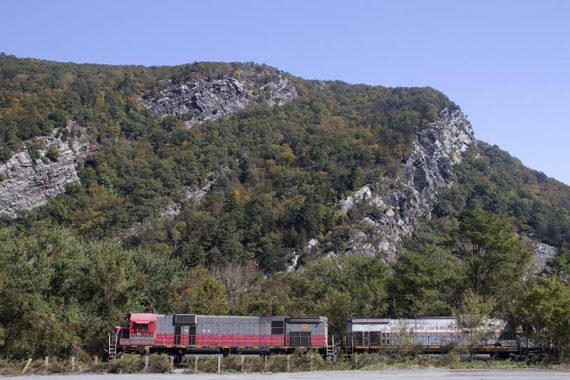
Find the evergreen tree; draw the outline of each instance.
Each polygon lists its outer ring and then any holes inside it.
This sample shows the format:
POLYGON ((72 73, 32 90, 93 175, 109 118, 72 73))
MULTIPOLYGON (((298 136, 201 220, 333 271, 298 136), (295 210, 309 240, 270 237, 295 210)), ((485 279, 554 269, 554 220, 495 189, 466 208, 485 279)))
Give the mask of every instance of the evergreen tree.
POLYGON ((570 356, 570 290, 562 281, 555 277, 540 277, 531 280, 524 294, 519 300, 517 310, 517 315, 522 326, 527 332, 529 338, 533 340, 542 350, 559 359, 570 356))
POLYGON ((522 279, 528 268, 531 256, 530 249, 516 234, 512 226, 493 214, 480 210, 470 210, 462 214, 458 233, 459 244, 457 253, 463 261, 466 287, 474 292, 478 296, 495 299, 497 311, 504 313, 512 311, 514 299, 521 289, 522 279))

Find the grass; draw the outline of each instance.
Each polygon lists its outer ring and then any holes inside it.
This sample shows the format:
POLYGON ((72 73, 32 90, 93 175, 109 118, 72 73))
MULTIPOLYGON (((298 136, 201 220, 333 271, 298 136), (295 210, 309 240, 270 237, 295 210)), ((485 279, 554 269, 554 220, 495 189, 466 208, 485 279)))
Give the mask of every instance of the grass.
MULTIPOLYGON (((75 370, 72 370, 71 359, 60 359, 50 357, 48 366, 46 369, 44 359, 33 360, 26 370, 25 375, 43 375, 67 373, 140 373, 144 372, 151 373, 167 373, 171 371, 170 362, 170 358, 166 355, 161 355, 153 354, 148 356, 148 366, 145 370, 145 357, 138 355, 124 355, 115 360, 108 362, 85 360, 76 362, 75 370)), ((0 376, 10 376, 22 374, 28 360, 16 361, 0 360, 0 376)))
MULTIPOLYGON (((453 351, 442 356, 414 355, 407 356, 367 353, 363 353, 356 355, 342 355, 335 360, 325 359, 316 353, 283 355, 275 355, 267 357, 251 356, 245 355, 242 368, 241 355, 232 355, 222 358, 220 370, 224 373, 232 373, 291 372, 341 370, 367 370, 421 368, 467 369, 523 369, 527 368, 552 369, 570 369, 570 362, 560 363, 551 363, 544 361, 531 362, 527 360, 517 361, 508 359, 483 361, 479 360, 468 361, 461 353, 453 351)), ((123 356, 110 362, 101 362, 85 361, 77 362, 75 373, 167 373, 171 371, 170 358, 166 355, 153 354, 148 356, 148 365, 145 370, 145 357, 135 354, 123 356)), ((70 360, 50 358, 49 367, 45 367, 43 359, 33 360, 26 371, 27 375, 42 375, 58 373, 72 373, 70 360)), ((27 361, 14 361, 0 360, 0 376, 20 375, 27 361)), ((204 356, 198 358, 198 372, 207 373, 216 373, 218 368, 218 360, 216 356, 204 356)), ((190 358, 186 363, 186 372, 190 373, 194 372, 194 359, 190 358)))

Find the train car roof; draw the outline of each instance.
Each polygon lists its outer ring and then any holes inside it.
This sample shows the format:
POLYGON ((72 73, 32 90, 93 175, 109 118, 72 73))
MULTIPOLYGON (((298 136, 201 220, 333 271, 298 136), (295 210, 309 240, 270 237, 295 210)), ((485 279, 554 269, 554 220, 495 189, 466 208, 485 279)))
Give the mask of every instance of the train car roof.
POLYGON ((156 322, 157 316, 157 314, 151 313, 130 313, 129 316, 130 321, 140 324, 147 324, 152 322, 156 322))
POLYGON ((429 316, 427 317, 419 317, 389 318, 348 318, 346 322, 357 323, 366 323, 370 324, 379 323, 388 323, 392 321, 407 320, 438 320, 455 319, 451 316, 429 316))

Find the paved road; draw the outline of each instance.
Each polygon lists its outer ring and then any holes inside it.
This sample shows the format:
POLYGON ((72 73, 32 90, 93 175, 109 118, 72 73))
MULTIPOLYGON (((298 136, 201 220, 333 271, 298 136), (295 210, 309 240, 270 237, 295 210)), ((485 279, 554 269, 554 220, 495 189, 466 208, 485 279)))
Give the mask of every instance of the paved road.
MULTIPOLYGON (((374 371, 339 371, 261 374, 200 374, 196 375, 188 374, 171 374, 167 375, 153 374, 127 375, 112 375, 108 374, 98 375, 52 375, 44 379, 49 380, 169 380, 226 380, 283 380, 287 379, 302 380, 352 380, 356 379, 361 380, 383 379, 392 380, 435 380, 439 379, 450 380, 467 380, 471 379, 484 380, 564 380, 570 379, 570 371, 550 370, 455 370, 433 369, 423 369, 382 370, 374 371)), ((5 377, 1 379, 28 380, 39 380, 43 378, 36 376, 5 377)))

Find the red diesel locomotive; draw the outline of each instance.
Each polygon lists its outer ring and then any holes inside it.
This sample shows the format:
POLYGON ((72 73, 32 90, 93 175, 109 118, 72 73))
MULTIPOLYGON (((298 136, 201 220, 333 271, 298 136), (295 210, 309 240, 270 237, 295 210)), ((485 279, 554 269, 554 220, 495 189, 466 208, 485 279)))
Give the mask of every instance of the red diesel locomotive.
POLYGON ((185 354, 206 354, 254 353, 263 354, 315 350, 325 355, 328 344, 328 322, 326 317, 265 317, 243 316, 221 316, 186 314, 167 315, 148 313, 131 313, 126 316, 127 326, 116 326, 114 336, 110 337, 109 346, 109 356, 112 357, 121 352, 162 353, 180 357, 185 354))

